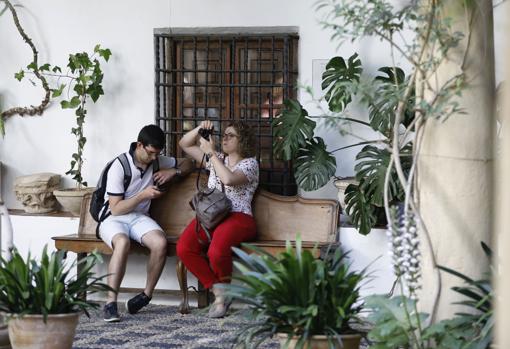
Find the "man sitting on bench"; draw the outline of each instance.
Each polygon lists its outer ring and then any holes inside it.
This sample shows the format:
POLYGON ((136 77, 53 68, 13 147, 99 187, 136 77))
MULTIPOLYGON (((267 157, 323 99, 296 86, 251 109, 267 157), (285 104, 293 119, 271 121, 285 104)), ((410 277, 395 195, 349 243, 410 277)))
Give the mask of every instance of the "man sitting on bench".
MULTIPOLYGON (((151 200, 162 196, 161 185, 169 181, 176 176, 187 174, 192 170, 192 163, 187 159, 178 164, 176 158, 159 155, 165 144, 165 136, 161 128, 155 125, 147 125, 140 130, 137 141, 132 143, 128 152, 122 154, 124 161, 120 160, 120 156, 113 161, 107 173, 105 203, 103 210, 110 210, 103 215, 108 217, 99 224, 99 236, 113 251, 108 267, 108 285, 114 289, 118 290, 124 276, 130 247, 131 239, 148 248, 150 252, 149 259, 147 263, 147 276, 145 290, 126 302, 126 310, 133 315, 150 302, 153 291, 160 276, 166 260, 166 251, 167 245, 166 236, 162 229, 148 214, 151 200), (131 177, 129 183, 124 183, 127 165, 131 171, 131 177)), ((104 320, 108 322, 115 322, 120 321, 117 304, 117 294, 109 291, 104 311, 104 320)))

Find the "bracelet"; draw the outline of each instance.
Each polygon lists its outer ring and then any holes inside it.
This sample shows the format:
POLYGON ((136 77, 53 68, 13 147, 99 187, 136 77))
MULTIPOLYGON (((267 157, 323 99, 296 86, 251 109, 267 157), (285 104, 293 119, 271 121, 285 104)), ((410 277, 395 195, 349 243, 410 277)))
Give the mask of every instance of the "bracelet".
POLYGON ((180 177, 182 174, 182 172, 180 168, 176 168, 176 174, 175 175, 180 177))

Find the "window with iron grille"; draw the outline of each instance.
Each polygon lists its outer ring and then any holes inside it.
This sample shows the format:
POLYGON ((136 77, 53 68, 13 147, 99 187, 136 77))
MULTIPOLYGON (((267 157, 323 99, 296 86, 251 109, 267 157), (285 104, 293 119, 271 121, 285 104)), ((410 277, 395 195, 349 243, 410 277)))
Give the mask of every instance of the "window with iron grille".
POLYGON ((240 119, 249 123, 255 131, 258 143, 257 158, 260 165, 260 186, 274 193, 286 195, 295 195, 297 188, 293 177, 291 163, 274 158, 272 148, 273 144, 272 121, 279 113, 284 99, 295 98, 298 69, 297 57, 298 37, 296 27, 273 27, 269 28, 182 28, 156 29, 154 35, 155 57, 155 73, 156 123, 161 126, 167 136, 166 153, 178 156, 184 156, 177 145, 183 134, 197 126, 204 119, 213 120, 215 135, 221 135, 229 120, 240 119))

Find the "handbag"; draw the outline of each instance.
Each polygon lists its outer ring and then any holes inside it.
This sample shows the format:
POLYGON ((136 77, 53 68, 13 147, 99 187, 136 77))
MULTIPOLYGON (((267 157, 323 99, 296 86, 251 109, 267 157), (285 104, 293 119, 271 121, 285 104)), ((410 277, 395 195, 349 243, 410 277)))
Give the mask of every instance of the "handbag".
MULTIPOLYGON (((199 182, 201 171, 200 171, 196 181, 197 193, 191 198, 190 205, 195 212, 197 221, 196 232, 198 233, 199 229, 199 225, 203 228, 207 236, 209 243, 211 240, 211 236, 210 231, 214 230, 230 213, 232 208, 232 204, 229 198, 226 196, 225 191, 224 184, 221 182, 222 189, 221 191, 215 188, 209 191, 203 190, 200 187, 199 182)), ((203 163, 205 158, 205 154, 203 155, 200 168, 202 168, 203 163)))

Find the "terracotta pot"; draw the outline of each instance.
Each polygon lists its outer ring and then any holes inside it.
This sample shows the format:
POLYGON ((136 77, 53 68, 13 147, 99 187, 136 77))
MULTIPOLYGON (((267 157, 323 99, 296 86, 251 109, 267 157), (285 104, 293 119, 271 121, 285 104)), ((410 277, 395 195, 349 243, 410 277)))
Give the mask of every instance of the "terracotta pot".
POLYGON ((62 207, 63 207, 64 211, 68 211, 77 216, 81 215, 80 214, 81 208, 81 204, 83 197, 85 194, 93 192, 95 188, 84 188, 80 189, 74 188, 57 190, 53 191, 53 193, 62 207))
POLYGON ((26 315, 20 318, 15 317, 8 319, 8 327, 11 344, 13 349, 71 349, 75 333, 79 318, 79 313, 71 313, 67 314, 59 314, 49 315, 45 324, 42 315, 26 315))
MULTIPOLYGON (((360 345, 361 335, 357 334, 350 334, 346 335, 340 335, 342 342, 342 346, 339 342, 334 342, 335 348, 342 349, 359 349, 360 345)), ((329 349, 328 337, 324 335, 316 335, 311 338, 310 342, 304 344, 303 349, 329 349)), ((278 333, 277 336, 280 342, 280 346, 283 348, 288 338, 288 334, 284 333, 278 333)), ((291 349, 295 349, 299 337, 296 336, 291 339, 289 344, 287 348, 291 349)))

